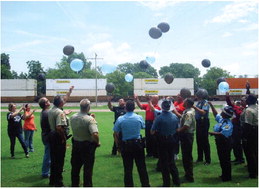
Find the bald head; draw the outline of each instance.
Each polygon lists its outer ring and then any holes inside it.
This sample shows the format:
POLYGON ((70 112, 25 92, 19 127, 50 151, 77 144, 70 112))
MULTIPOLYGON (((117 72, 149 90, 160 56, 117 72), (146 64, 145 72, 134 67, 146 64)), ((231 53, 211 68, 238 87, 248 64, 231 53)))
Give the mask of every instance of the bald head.
POLYGON ((157 105, 159 100, 159 96, 157 95, 152 95, 151 97, 151 101, 153 105, 157 105))
POLYGON ((88 113, 90 109, 90 101, 87 99, 82 99, 80 102, 80 108, 81 112, 87 112, 88 113))

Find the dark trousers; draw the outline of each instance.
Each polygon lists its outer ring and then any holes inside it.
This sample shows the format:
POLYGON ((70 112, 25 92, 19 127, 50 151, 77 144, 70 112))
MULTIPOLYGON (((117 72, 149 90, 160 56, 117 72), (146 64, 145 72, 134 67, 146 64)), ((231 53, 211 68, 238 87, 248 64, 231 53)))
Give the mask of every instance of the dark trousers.
POLYGON ((242 133, 241 126, 238 124, 233 124, 233 130, 231 138, 232 142, 232 146, 233 152, 234 155, 236 160, 240 162, 244 160, 243 156, 242 141, 242 133))
POLYGON ((83 184, 84 187, 91 187, 93 186, 92 181, 93 168, 95 159, 96 144, 87 141, 81 142, 76 141, 72 139, 72 151, 71 164, 72 168, 71 173, 72 187, 79 187, 80 175, 80 171, 82 166, 84 166, 84 170, 83 175, 84 179, 83 184))
POLYGON ((174 156, 174 149, 175 143, 174 139, 171 139, 174 137, 168 138, 164 138, 163 136, 159 136, 161 137, 158 137, 159 145, 159 159, 161 164, 161 168, 163 181, 163 186, 166 187, 170 187, 170 174, 172 175, 172 179, 174 184, 178 186, 180 185, 179 175, 178 170, 175 163, 174 156))
POLYGON ((16 140, 16 136, 17 137, 23 149, 25 154, 28 154, 28 151, 23 137, 22 133, 16 133, 18 134, 8 132, 8 135, 10 139, 10 150, 11 156, 14 156, 14 152, 16 140))
POLYGON ((155 148, 157 147, 154 145, 157 145, 152 143, 154 143, 153 140, 154 142, 154 137, 155 136, 151 135, 150 131, 152 127, 153 121, 150 121, 146 120, 145 123, 145 129, 146 145, 146 151, 147 155, 152 156, 155 148))
POLYGON ((115 141, 114 141, 112 149, 112 155, 116 155, 117 153, 117 146, 115 141))
POLYGON ((227 138, 222 135, 218 136, 216 136, 216 141, 217 153, 219 158, 220 164, 222 171, 222 176, 221 174, 222 181, 226 181, 231 180, 231 163, 230 159, 231 145, 231 139, 229 138, 227 138))
POLYGON ((193 133, 181 133, 179 136, 181 147, 182 155, 182 159, 183 165, 185 172, 185 177, 188 179, 193 180, 193 164, 192 149, 193 145, 194 135, 193 133))
POLYGON ((64 163, 65 156, 66 150, 66 143, 58 133, 54 131, 51 131, 49 137, 50 148, 51 164, 50 183, 50 185, 56 186, 58 187, 63 186, 63 179, 62 175, 64 163))
POLYGON ((209 119, 205 119, 207 118, 203 119, 196 120, 196 139, 197 143, 198 159, 199 161, 203 161, 203 153, 205 156, 205 160, 208 164, 209 163, 211 162, 210 151, 210 147, 208 135, 209 127, 210 126, 209 119))
POLYGON ((246 158, 249 175, 250 178, 256 178, 257 175, 258 177, 258 126, 255 127, 248 126, 244 129, 248 130, 246 135, 243 139, 243 145, 244 151, 246 158), (250 128, 248 127, 252 127, 250 128))
POLYGON ((140 180, 142 187, 149 187, 149 179, 146 167, 145 158, 144 147, 138 139, 138 142, 133 141, 123 142, 122 143, 122 149, 121 153, 123 161, 124 169, 124 183, 125 187, 133 187, 134 185, 132 174, 133 168, 133 161, 135 160, 140 180))

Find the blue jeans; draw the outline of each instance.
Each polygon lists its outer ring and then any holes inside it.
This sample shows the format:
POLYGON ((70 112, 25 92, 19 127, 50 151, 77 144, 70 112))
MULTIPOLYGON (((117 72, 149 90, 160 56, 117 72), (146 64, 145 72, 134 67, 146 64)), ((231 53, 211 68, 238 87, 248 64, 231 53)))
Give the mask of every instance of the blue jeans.
POLYGON ((27 154, 28 154, 27 148, 25 143, 23 137, 22 133, 14 133, 8 132, 8 135, 10 139, 10 148, 11 156, 14 156, 14 152, 16 137, 17 137, 26 155, 27 154))
POLYGON ((44 153, 42 167, 42 176, 45 177, 50 175, 50 165, 51 161, 50 156, 50 146, 48 142, 44 143, 44 153))
POLYGON ((27 147, 29 150, 29 151, 33 152, 34 151, 33 146, 33 138, 34 130, 24 130, 25 139, 25 143, 27 147))

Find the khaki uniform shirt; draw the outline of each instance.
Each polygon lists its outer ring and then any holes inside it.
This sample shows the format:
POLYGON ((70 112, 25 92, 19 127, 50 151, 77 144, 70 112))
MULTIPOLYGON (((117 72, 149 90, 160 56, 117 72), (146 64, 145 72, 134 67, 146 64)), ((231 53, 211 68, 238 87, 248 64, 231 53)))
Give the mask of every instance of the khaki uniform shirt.
POLYGON ((256 105, 252 105, 248 106, 245 112, 245 123, 255 126, 258 126, 258 106, 256 105))
POLYGON ((93 133, 98 132, 97 123, 95 119, 91 116, 87 115, 89 114, 79 112, 79 113, 74 114, 70 119, 71 126, 74 140, 77 141, 86 141, 93 142, 92 135, 93 133))
POLYGON ((62 110, 55 106, 54 106, 49 110, 48 114, 48 118, 50 126, 51 131, 55 131, 57 125, 58 126, 67 126, 68 124, 66 119, 66 115, 65 114, 62 110))
POLYGON ((191 109, 186 109, 183 113, 182 117, 180 121, 180 128, 184 126, 188 126, 190 128, 184 132, 187 133, 194 133, 196 122, 195 116, 195 112, 191 109))

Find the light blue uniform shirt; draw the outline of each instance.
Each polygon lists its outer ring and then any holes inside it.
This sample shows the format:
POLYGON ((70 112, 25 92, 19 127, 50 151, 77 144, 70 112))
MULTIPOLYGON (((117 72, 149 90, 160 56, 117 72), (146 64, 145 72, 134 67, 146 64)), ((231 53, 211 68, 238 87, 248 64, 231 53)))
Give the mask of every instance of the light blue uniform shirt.
POLYGON ((176 115, 170 112, 164 111, 158 116, 157 116, 155 120, 151 129, 152 131, 156 131, 161 135, 166 136, 175 134, 178 127, 179 120, 176 115))
POLYGON ((197 105, 196 103, 196 107, 197 107, 207 112, 206 113, 205 115, 201 115, 198 111, 195 111, 195 119, 197 120, 203 118, 201 117, 208 118, 209 116, 209 109, 210 107, 207 100, 203 99, 204 100, 198 101, 197 105))
POLYGON ((223 119, 221 115, 219 114, 218 113, 215 119, 215 120, 219 123, 214 126, 214 130, 215 132, 219 132, 221 133, 227 138, 231 136, 233 131, 233 125, 231 121, 229 120, 231 119, 223 119))
POLYGON ((124 115, 119 117, 115 123, 113 130, 115 132, 121 132, 122 134, 122 140, 124 141, 132 139, 139 139, 140 137, 140 130, 145 128, 145 124, 143 118, 139 115, 138 115, 133 112, 128 112, 124 115))

